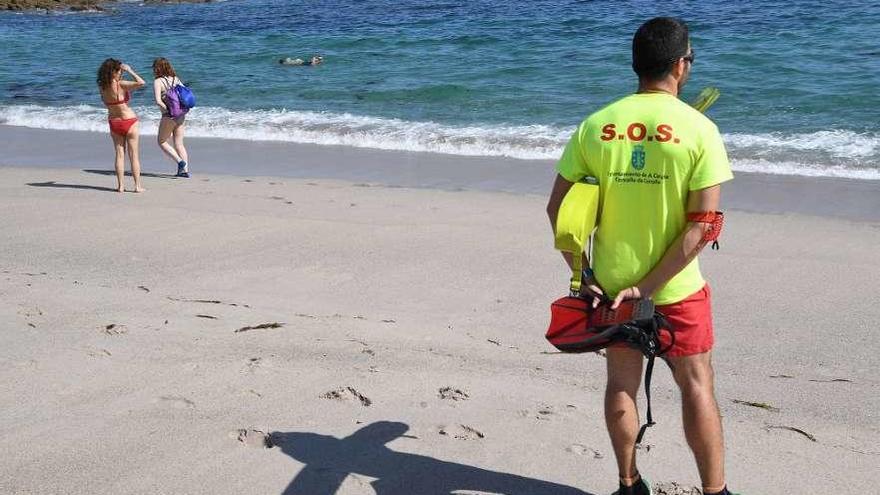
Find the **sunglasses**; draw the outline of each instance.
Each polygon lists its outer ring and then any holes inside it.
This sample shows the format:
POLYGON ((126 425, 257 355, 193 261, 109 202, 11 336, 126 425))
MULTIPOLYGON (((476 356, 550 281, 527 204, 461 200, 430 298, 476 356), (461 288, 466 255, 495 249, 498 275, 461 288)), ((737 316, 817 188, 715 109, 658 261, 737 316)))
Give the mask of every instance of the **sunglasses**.
POLYGON ((693 49, 691 49, 690 54, 687 55, 681 58, 691 64, 693 64, 695 59, 695 53, 693 49))

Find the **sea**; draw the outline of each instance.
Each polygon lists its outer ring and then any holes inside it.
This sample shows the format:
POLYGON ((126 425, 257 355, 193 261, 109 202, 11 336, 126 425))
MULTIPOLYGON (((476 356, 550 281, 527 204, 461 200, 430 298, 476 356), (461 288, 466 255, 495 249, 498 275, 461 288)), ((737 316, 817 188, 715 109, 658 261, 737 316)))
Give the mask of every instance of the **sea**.
MULTIPOLYGON (((713 0, 667 2, 559 0, 508 1, 392 0, 227 0, 201 4, 156 5, 133 1, 113 3, 107 12, 59 13, 0 13, 0 124, 40 128, 106 132, 106 115, 95 86, 97 68, 106 57, 120 58, 151 82, 151 61, 158 56, 168 57, 199 102, 188 118, 188 136, 280 141, 521 159, 556 159, 577 124, 592 111, 635 90, 636 80, 630 67, 632 34, 643 21, 658 15, 678 16, 689 24, 696 61, 682 97, 690 100, 705 86, 716 86, 723 95, 708 113, 721 130, 735 171, 880 180, 880 2, 713 0), (277 62, 284 57, 305 57, 322 54, 325 64, 314 67, 283 66, 277 62)), ((159 115, 150 90, 136 91, 131 102, 144 122, 143 133, 155 133, 159 115)))

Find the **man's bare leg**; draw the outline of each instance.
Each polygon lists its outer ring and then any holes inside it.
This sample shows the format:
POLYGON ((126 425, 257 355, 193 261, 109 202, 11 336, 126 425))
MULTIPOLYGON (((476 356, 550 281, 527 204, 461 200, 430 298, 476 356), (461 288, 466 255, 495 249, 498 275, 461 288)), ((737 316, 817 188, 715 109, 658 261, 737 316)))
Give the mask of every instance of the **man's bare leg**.
POLYGON ((635 443, 639 428, 639 422, 636 397, 641 381, 643 358, 641 352, 630 348, 614 347, 606 350, 607 374, 607 382, 604 402, 606 423, 618 465, 620 481, 624 486, 632 486, 638 479, 635 452, 635 443))
POLYGON ((675 380, 681 392, 683 425, 687 441, 694 454, 702 482, 704 492, 714 493, 722 490, 725 486, 723 433, 720 415, 714 393, 714 372, 711 362, 711 351, 691 356, 668 358, 675 380))

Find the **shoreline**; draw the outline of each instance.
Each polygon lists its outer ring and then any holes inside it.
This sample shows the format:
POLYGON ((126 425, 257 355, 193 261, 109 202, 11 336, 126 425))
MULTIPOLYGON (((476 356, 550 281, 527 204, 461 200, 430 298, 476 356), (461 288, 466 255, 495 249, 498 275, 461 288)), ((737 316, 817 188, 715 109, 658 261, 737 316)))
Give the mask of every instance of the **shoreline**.
MULTIPOLYGON (((498 157, 476 157, 424 152, 393 151, 343 146, 187 137, 187 147, 194 158, 191 169, 195 175, 212 174, 248 177, 277 177, 340 180, 355 183, 452 191, 468 190, 533 195, 548 195, 555 173, 552 160, 527 160, 498 157)), ((759 213, 806 215, 875 223, 880 221, 880 181, 777 175, 735 171, 735 179, 723 188, 722 208, 759 213)), ((0 125, 0 141, 7 143, 0 159, 0 166, 80 169, 93 170, 112 170, 111 149, 107 134, 87 131, 64 131, 0 125), (52 142, 52 146, 34 144, 52 142)), ((166 173, 175 167, 162 155, 151 136, 141 136, 142 168, 144 172, 166 173)))

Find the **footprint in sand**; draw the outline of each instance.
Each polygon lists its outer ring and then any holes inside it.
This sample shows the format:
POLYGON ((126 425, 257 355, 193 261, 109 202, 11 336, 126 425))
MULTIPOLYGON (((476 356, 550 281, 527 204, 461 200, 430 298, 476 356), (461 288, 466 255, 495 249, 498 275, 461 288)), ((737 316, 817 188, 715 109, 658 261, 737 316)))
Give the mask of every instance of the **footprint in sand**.
POLYGON ((94 357, 109 357, 113 355, 107 350, 102 348, 102 349, 95 350, 97 349, 90 349, 86 351, 89 356, 94 357))
POLYGON ((557 413, 553 410, 553 406, 545 405, 538 409, 536 418, 542 420, 549 420, 549 417, 557 413))
POLYGON ((228 436, 246 447, 255 448, 266 448, 266 449, 274 447, 274 442, 269 434, 261 430, 253 428, 247 428, 245 429, 239 429, 231 431, 228 436))
POLYGON ((261 357, 253 357, 248 359, 244 367, 241 371, 241 373, 253 373, 262 370, 263 358, 261 357))
POLYGON ((476 440, 485 438, 484 434, 478 430, 470 426, 462 424, 456 424, 458 425, 442 426, 438 428, 438 434, 451 437, 458 440, 476 440))
POLYGON ((460 401, 467 400, 470 398, 467 393, 459 389, 455 389, 451 387, 444 387, 440 388, 438 394, 440 399, 456 401, 460 401))
POLYGON ((107 324, 103 329, 103 333, 113 336, 123 335, 123 334, 127 333, 127 329, 124 325, 116 324, 107 324))
POLYGON ((18 313, 22 315, 26 318, 31 318, 39 316, 43 316, 44 313, 42 311, 39 307, 34 306, 33 308, 27 308, 18 312, 18 313))
POLYGON ((372 400, 362 394, 352 387, 348 386, 343 388, 342 387, 332 390, 320 395, 320 398, 343 401, 348 399, 350 396, 358 400, 363 407, 368 407, 372 404, 372 400))
POLYGON ((524 418, 533 417, 538 420, 550 420, 552 415, 553 416, 557 414, 554 410, 553 406, 547 405, 542 405, 538 407, 537 411, 533 413, 527 409, 519 410, 518 415, 524 418))
POLYGON ((565 449, 566 451, 572 453, 582 456, 589 456, 596 459, 603 459, 604 457, 602 453, 597 450, 587 447, 581 444, 573 444, 565 449))

